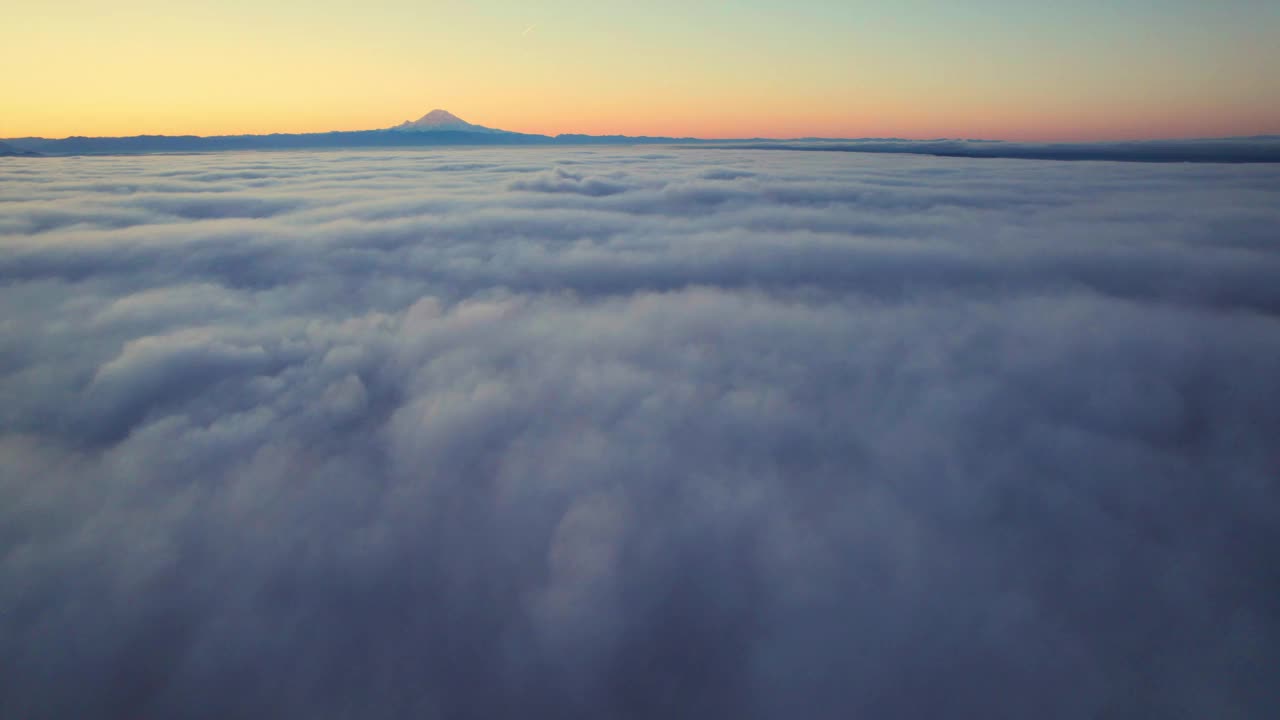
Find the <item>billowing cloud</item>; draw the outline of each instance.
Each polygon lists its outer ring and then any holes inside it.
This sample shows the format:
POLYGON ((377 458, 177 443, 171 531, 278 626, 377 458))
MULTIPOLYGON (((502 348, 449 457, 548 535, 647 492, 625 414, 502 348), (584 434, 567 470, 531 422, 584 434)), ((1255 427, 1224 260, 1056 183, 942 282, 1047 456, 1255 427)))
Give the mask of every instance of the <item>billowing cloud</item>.
POLYGON ((9 717, 1266 717, 1280 711, 1274 680, 1280 649, 1274 548, 1280 546, 1280 235, 1280 169, 1271 166, 1089 164, 735 150, 599 148, 290 153, 10 160, 0 172, 0 660, 0 714, 9 717))

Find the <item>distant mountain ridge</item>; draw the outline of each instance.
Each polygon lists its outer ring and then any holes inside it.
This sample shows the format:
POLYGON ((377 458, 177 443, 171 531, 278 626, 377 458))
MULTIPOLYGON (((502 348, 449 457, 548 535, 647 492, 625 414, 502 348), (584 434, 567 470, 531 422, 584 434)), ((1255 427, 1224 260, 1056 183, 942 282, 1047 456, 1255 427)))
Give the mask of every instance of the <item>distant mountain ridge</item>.
POLYGON ((578 136, 553 136, 505 131, 467 122, 447 110, 435 109, 416 120, 408 121, 384 129, 311 133, 277 133, 261 135, 182 136, 146 135, 122 137, 91 137, 75 136, 57 139, 30 137, 4 140, 18 153, 29 152, 51 155, 127 154, 207 152, 242 150, 373 148, 479 145, 537 145, 597 143, 632 144, 693 142, 693 139, 663 138, 638 138, 578 136))
POLYGON ((4 142, 0 142, 0 157, 26 157, 39 156, 39 153, 28 150, 21 149, 4 142))
POLYGON ((129 137, 12 138, 0 141, 0 157, 13 156, 173 153, 196 153, 245 150, 400 148, 445 146, 681 145, 731 150, 781 150, 926 155, 957 158, 1120 161, 1141 162, 1280 163, 1280 136, 1083 143, 1030 143, 977 140, 908 140, 896 138, 837 139, 830 138, 709 140, 693 138, 571 134, 547 135, 512 132, 470 123, 444 109, 434 109, 418 119, 377 130, 249 135, 199 136, 142 135, 129 137))

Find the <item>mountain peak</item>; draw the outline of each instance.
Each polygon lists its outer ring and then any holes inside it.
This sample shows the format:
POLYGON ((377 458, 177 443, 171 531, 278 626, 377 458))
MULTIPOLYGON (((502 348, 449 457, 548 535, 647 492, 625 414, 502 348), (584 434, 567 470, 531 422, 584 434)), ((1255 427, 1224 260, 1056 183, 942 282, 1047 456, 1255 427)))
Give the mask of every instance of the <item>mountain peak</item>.
POLYGON ((434 109, 413 123, 415 125, 430 125, 453 124, 458 124, 469 125, 466 122, 444 109, 434 109))
POLYGON ((434 109, 415 121, 407 121, 390 129, 392 130, 426 132, 435 131, 474 132, 488 133, 497 132, 489 128, 469 123, 444 109, 434 109))

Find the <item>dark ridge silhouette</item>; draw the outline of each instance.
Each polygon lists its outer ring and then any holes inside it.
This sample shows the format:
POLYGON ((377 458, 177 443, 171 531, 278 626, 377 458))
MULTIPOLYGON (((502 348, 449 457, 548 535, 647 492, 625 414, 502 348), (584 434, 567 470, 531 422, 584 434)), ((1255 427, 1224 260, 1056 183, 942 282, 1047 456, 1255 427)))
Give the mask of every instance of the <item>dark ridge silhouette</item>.
POLYGON ((896 138, 849 139, 829 138, 712 140, 684 137, 566 134, 553 136, 512 132, 469 123, 447 111, 438 108, 416 120, 379 130, 312 133, 278 133, 262 135, 182 136, 148 135, 121 137, 13 138, 0 143, 0 155, 62 155, 184 153, 254 150, 393 148, 436 146, 621 145, 674 144, 733 149, 910 154, 942 157, 1143 162, 1280 163, 1280 136, 1079 143, 1025 143, 966 139, 908 140, 896 138))
POLYGON ((23 150, 6 143, 0 141, 0 157, 21 157, 25 156, 29 157, 36 156, 40 154, 29 150, 23 150))
POLYGON ((1280 136, 1254 136, 1256 137, 1135 141, 1098 143, 1020 143, 974 140, 828 140, 734 142, 718 145, 723 148, 804 151, 877 153, 929 155, 939 157, 1148 162, 1280 163, 1280 136))

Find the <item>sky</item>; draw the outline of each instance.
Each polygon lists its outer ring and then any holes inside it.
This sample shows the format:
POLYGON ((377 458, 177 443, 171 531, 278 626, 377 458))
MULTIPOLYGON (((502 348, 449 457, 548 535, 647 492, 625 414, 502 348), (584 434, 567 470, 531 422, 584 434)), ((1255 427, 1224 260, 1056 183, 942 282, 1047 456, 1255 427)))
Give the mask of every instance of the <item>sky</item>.
POLYGON ((8 718, 851 718, 1260 718, 1280 716, 1280 585, 1274 549, 1280 546, 1280 251, 1280 166, 988 160, 703 148, 563 147, 8 158, 0 168, 0 475, 0 716, 8 718))
POLYGON ((0 137, 36 136, 301 132, 385 128, 438 107, 480 124, 522 132, 732 137, 960 137, 1025 140, 1087 140, 1280 134, 1280 4, 1263 0, 1026 3, 1009 0, 785 0, 608 2, 604 0, 541 2, 501 0, 194 0, 16 0, 6 5, 0 64, 0 137))

